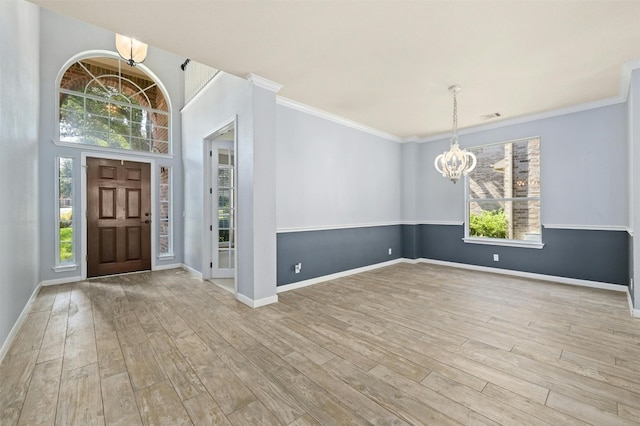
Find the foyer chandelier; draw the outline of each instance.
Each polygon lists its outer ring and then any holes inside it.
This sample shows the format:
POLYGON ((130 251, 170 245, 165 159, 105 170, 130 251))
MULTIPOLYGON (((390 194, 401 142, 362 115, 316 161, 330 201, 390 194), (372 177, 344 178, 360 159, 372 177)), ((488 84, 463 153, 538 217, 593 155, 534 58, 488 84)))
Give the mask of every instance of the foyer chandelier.
POLYGON ((144 43, 129 37, 120 34, 116 34, 115 39, 116 49, 124 61, 125 61, 131 66, 141 63, 146 59, 148 46, 144 43))
POLYGON ((451 139, 451 144, 450 149, 437 157, 434 163, 436 170, 455 184, 461 176, 465 176, 475 168, 476 164, 476 158, 474 154, 466 150, 461 150, 458 143, 457 128, 457 101, 456 94, 461 90, 459 86, 453 85, 448 88, 453 97, 453 129, 451 139))

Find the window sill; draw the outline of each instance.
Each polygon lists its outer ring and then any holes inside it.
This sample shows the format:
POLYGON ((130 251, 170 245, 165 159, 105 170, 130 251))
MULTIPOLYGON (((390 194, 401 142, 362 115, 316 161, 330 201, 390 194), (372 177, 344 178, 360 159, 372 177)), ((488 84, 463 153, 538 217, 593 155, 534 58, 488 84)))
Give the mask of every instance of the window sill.
POLYGON ((87 151, 92 151, 113 153, 117 153, 124 156, 129 155, 143 157, 166 158, 174 158, 174 155, 170 153, 160 153, 144 151, 112 148, 80 143, 68 142, 53 139, 52 143, 57 146, 62 147, 67 147, 79 149, 87 151))
POLYGON ((78 266, 75 264, 65 264, 63 265, 59 265, 52 268, 55 272, 62 272, 73 271, 77 270, 78 266))
POLYGON ((463 238, 464 243, 487 245, 514 247, 523 248, 541 249, 545 246, 542 242, 536 241, 506 240, 487 238, 463 238))
POLYGON ((172 253, 168 254, 163 254, 158 256, 158 260, 170 260, 175 258, 175 255, 172 253))

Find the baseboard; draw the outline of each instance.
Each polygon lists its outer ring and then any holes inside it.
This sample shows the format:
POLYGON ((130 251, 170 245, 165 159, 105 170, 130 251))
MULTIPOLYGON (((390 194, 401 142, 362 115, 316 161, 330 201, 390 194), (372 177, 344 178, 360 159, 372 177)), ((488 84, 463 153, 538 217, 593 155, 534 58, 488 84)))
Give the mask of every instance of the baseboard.
POLYGON ((276 295, 269 297, 255 300, 248 297, 239 293, 236 294, 236 299, 252 308, 256 308, 278 302, 278 296, 276 295))
POLYGON ((276 292, 279 293, 305 287, 319 283, 360 273, 400 263, 411 262, 410 259, 399 258, 389 261, 370 265, 363 267, 353 269, 319 277, 279 286, 276 288, 276 292))
POLYGON ((423 258, 417 260, 421 263, 425 263, 478 271, 494 273, 519 277, 553 282, 578 286, 616 291, 628 292, 628 286, 578 279, 555 276, 504 269, 452 262, 423 258))
POLYGON ((181 267, 186 271, 191 273, 195 275, 201 279, 203 279, 203 274, 199 271, 184 264, 182 264, 178 267, 181 267))
POLYGON ((74 277, 69 277, 50 280, 47 280, 40 282, 40 285, 44 287, 45 286, 50 286, 68 283, 82 281, 82 277, 80 276, 72 276, 74 277))
POLYGON ((177 264, 168 264, 160 265, 156 264, 155 269, 154 267, 153 271, 167 270, 172 269, 182 268, 186 266, 180 263, 175 263, 177 264))
POLYGON ((632 317, 640 317, 640 309, 634 309, 634 306, 630 291, 627 291, 627 296, 630 312, 630 313, 632 317))
POLYGON ((0 349, 0 363, 1 365, 15 337, 21 326, 25 320, 29 312, 31 306, 38 293, 42 286, 42 284, 38 284, 34 290, 33 290, 32 294, 12 328, 0 349))

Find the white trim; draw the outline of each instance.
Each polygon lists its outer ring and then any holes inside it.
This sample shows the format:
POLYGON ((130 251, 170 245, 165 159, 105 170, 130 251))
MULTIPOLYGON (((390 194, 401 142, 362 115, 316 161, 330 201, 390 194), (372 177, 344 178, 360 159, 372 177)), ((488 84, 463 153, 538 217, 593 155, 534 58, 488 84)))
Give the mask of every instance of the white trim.
POLYGON ((256 308, 278 302, 278 296, 276 295, 260 299, 255 300, 248 297, 240 293, 236 293, 236 299, 252 308, 256 308))
POLYGON ((156 265, 154 271, 168 270, 171 269, 183 268, 184 265, 179 263, 175 263, 177 264, 170 264, 156 265))
POLYGON ((634 236, 634 230, 632 228, 626 227, 626 230, 628 234, 632 237, 634 236))
POLYGON ((404 141, 404 139, 400 137, 362 124, 308 105, 303 104, 288 98, 277 96, 276 101, 277 104, 283 106, 303 112, 311 115, 367 133, 390 141, 399 143, 404 141))
POLYGON ((175 253, 171 252, 171 253, 162 254, 158 256, 158 261, 163 261, 170 260, 175 258, 175 253))
POLYGON ((41 281, 40 284, 42 287, 58 285, 62 284, 82 281, 82 277, 80 276, 72 276, 70 277, 60 278, 56 279, 41 281))
POLYGON ((628 286, 601 282, 548 275, 506 269, 496 268, 438 260, 423 258, 419 258, 418 262, 446 266, 483 272, 487 272, 526 278, 553 282, 578 286, 601 289, 624 292, 628 291, 628 286))
POLYGON ((475 238, 467 237, 462 239, 464 243, 471 244, 489 245, 498 246, 502 246, 523 248, 542 249, 545 245, 541 242, 537 241, 517 240, 507 239, 485 238, 475 238))
POLYGON ((627 298, 629 306, 630 311, 630 315, 633 317, 640 317, 640 309, 634 309, 634 306, 631 294, 628 288, 627 289, 627 298))
POLYGON ((0 365, 3 362, 5 357, 8 353, 9 349, 26 318, 29 313, 32 304, 42 286, 41 284, 38 284, 33 291, 30 297, 10 331, 5 340, 0 348, 0 365))
POLYGON ((78 269, 78 265, 74 263, 75 264, 65 264, 58 266, 52 267, 52 270, 57 273, 65 272, 74 271, 78 269))
POLYGON ((181 267, 186 271, 196 276, 201 279, 203 279, 203 276, 201 272, 185 264, 182 264, 181 267))
POLYGON ((582 230, 610 231, 623 231, 628 232, 629 230, 626 226, 608 225, 590 225, 568 224, 542 224, 543 228, 550 229, 559 229, 582 230))
MULTIPOLYGON (((496 129, 509 126, 517 125, 533 121, 546 119, 584 111, 618 104, 625 102, 626 96, 620 95, 595 101, 571 106, 569 107, 552 110, 536 114, 528 115, 514 118, 466 128, 458 131, 458 135, 463 135, 496 129)), ((450 138, 450 132, 426 137, 419 140, 419 143, 425 143, 439 141, 450 138)), ((409 139, 414 142, 413 137, 409 139)))
POLYGON ((312 231, 335 230, 346 229, 375 227, 401 225, 405 223, 401 222, 380 222, 378 223, 374 223, 354 224, 314 226, 302 227, 278 228, 276 230, 277 233, 288 233, 303 232, 312 231))
POLYGON ((344 277, 393 265, 407 261, 408 259, 399 258, 393 260, 344 271, 311 279, 305 280, 283 285, 276 288, 276 292, 279 293, 305 287, 319 283, 344 277))
POLYGON ((255 74, 251 73, 246 76, 246 79, 253 85, 265 89, 274 93, 278 93, 284 85, 277 83, 255 74))
POLYGON ((640 69, 640 59, 636 59, 627 62, 623 64, 621 73, 620 78, 620 83, 619 90, 621 98, 626 102, 627 101, 630 88, 631 75, 634 69, 640 69))
MULTIPOLYGON (((119 155, 123 153, 128 154, 138 154, 143 157, 148 157, 162 159, 174 159, 174 154, 165 154, 152 152, 112 148, 79 143, 61 141, 53 139, 51 141, 55 146, 71 148, 75 148, 84 151, 95 151, 96 154, 91 155, 100 156, 97 153, 112 153, 114 155, 119 155)), ((61 155, 61 157, 67 158, 71 158, 73 157, 68 157, 61 155)))
POLYGON ((425 221, 420 221, 419 224, 428 225, 451 225, 460 226, 464 225, 464 221, 442 221, 432 220, 429 220, 425 221))
POLYGON ((400 221, 380 222, 356 224, 330 225, 324 225, 301 227, 281 227, 276 230, 277 233, 289 233, 315 231, 334 230, 375 227, 389 226, 404 225, 431 225, 460 226, 464 225, 464 221, 436 221, 424 220, 422 221, 400 221))

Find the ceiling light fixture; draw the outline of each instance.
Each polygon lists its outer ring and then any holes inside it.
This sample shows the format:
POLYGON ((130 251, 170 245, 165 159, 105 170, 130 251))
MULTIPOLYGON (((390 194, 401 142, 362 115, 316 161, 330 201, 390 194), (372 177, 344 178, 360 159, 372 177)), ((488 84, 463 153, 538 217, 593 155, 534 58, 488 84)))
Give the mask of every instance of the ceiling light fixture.
POLYGON ((120 56, 131 66, 137 66, 135 65, 141 63, 146 59, 148 46, 144 43, 129 37, 120 34, 116 34, 115 39, 116 48, 120 56))
POLYGON ((458 143, 457 128, 457 101, 456 94, 461 90, 459 86, 453 85, 448 88, 453 97, 453 129, 451 139, 451 149, 436 157, 434 164, 437 171, 441 173, 443 177, 450 179, 455 184, 461 176, 465 176, 475 168, 476 164, 476 158, 474 154, 466 150, 461 150, 458 143))

